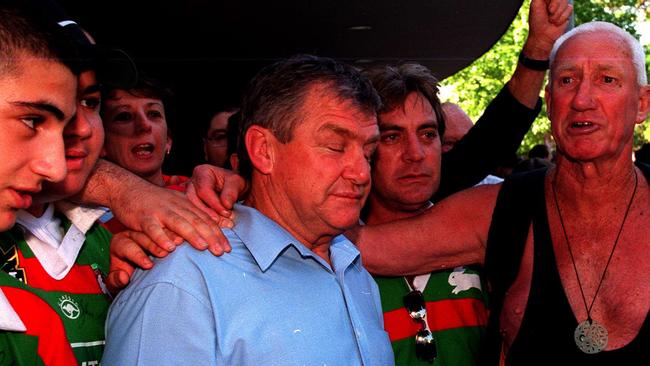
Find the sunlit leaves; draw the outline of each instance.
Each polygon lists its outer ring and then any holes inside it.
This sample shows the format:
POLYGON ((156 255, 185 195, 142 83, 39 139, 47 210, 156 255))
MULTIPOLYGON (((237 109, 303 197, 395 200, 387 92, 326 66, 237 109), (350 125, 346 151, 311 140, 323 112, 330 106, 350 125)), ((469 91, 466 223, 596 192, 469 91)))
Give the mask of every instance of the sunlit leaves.
MULTIPOLYGON (((523 45, 528 30, 527 19, 530 1, 526 0, 511 26, 501 39, 493 48, 469 66, 452 76, 444 80, 443 84, 453 87, 449 100, 459 104, 475 121, 481 115, 489 102, 494 98, 513 72, 517 61, 517 56, 523 45)), ((624 28, 634 35, 638 36, 634 24, 645 17, 650 21, 650 1, 644 0, 575 0, 574 4, 575 24, 577 25, 593 20, 600 20, 612 22, 624 28)), ((534 144, 544 143, 544 138, 550 134, 550 123, 546 115, 545 106, 526 136, 520 148, 520 154, 525 154, 534 144)), ((635 147, 639 146, 645 141, 650 141, 650 124, 647 122, 637 128, 635 135, 635 147)), ((646 57, 646 65, 650 64, 650 56, 646 57)), ((646 51, 650 51, 650 47, 646 47, 646 51)))

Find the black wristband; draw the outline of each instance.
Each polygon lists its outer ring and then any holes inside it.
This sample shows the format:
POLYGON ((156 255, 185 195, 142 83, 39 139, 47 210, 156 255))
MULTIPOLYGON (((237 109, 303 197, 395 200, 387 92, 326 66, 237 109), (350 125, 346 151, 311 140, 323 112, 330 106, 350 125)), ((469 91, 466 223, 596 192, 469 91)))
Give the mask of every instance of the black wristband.
POLYGON ((529 69, 537 71, 546 71, 549 67, 549 59, 543 60, 539 60, 527 58, 522 51, 519 55, 518 60, 520 64, 529 69))

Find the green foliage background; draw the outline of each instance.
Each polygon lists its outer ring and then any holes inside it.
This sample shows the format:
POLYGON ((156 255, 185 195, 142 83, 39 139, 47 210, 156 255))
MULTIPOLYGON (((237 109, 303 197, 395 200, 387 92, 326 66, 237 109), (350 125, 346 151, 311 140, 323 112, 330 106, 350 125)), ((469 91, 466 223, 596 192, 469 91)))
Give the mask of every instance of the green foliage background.
MULTIPOLYGON (((518 54, 525 41, 528 30, 527 20, 530 0, 525 0, 520 10, 509 29, 499 41, 484 55, 469 66, 444 80, 442 84, 454 89, 448 100, 458 104, 476 121, 490 102, 509 79, 516 65, 518 54)), ((636 23, 645 19, 650 19, 650 0, 575 0, 573 4, 574 8, 574 24, 577 25, 594 20, 601 20, 611 22, 620 26, 639 38, 635 28, 636 23)), ((545 105, 542 111, 525 137, 519 150, 519 154, 525 155, 532 146, 545 142, 545 138, 550 140, 550 122, 547 117, 545 105)), ((635 130, 635 147, 639 147, 644 142, 650 141, 650 125, 647 121, 635 130)), ((646 56, 646 69, 650 61, 650 57, 646 56)), ((650 47, 646 46, 646 55, 650 52, 650 47)))

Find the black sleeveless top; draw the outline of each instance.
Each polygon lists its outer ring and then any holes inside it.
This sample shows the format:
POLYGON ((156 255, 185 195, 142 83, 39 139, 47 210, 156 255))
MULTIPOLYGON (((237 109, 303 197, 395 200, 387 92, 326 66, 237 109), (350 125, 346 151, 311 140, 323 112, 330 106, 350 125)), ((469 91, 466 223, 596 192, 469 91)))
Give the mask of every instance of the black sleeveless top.
MULTIPOLYGON (((595 366, 600 365, 623 365, 644 363, 650 344, 650 320, 647 316, 637 336, 628 344, 620 349, 592 354, 585 354, 576 347, 574 340, 574 330, 578 324, 564 291, 556 263, 547 216, 544 193, 545 170, 521 174, 505 181, 499 195, 490 230, 486 255, 486 272, 492 286, 490 301, 492 307, 488 327, 488 341, 484 350, 482 364, 498 365, 501 343, 499 332, 499 321, 505 293, 516 277, 522 257, 529 226, 532 219, 534 231, 534 257, 531 289, 520 329, 507 354, 506 365, 553 365, 566 364, 595 366)), ((647 180, 650 174, 650 167, 639 165, 647 180)))

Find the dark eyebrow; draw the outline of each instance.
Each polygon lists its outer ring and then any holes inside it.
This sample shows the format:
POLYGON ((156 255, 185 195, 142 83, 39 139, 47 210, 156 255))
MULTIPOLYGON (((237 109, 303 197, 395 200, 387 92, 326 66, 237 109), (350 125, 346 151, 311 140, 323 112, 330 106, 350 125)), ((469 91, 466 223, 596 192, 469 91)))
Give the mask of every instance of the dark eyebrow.
POLYGON ((60 109, 49 102, 45 101, 28 102, 18 101, 9 103, 13 105, 19 107, 28 108, 41 111, 47 112, 55 116, 59 121, 63 121, 65 117, 64 112, 60 110, 60 109))
POLYGON ((423 123, 419 126, 418 125, 418 130, 420 130, 430 128, 438 129, 438 123, 435 121, 430 121, 423 123))
POLYGON ((403 131, 406 129, 403 127, 395 124, 389 123, 381 123, 380 122, 379 127, 380 132, 387 131, 403 131))
POLYGON ((82 95, 84 95, 94 93, 102 90, 100 89, 102 88, 100 84, 94 84, 87 87, 82 91, 82 95))
MULTIPOLYGON (((379 126, 380 131, 404 131, 405 129, 404 127, 391 123, 380 123, 379 126)), ((435 121, 427 121, 420 124, 417 128, 417 130, 420 130, 429 128, 433 128, 437 129, 439 127, 437 122, 435 121)))

